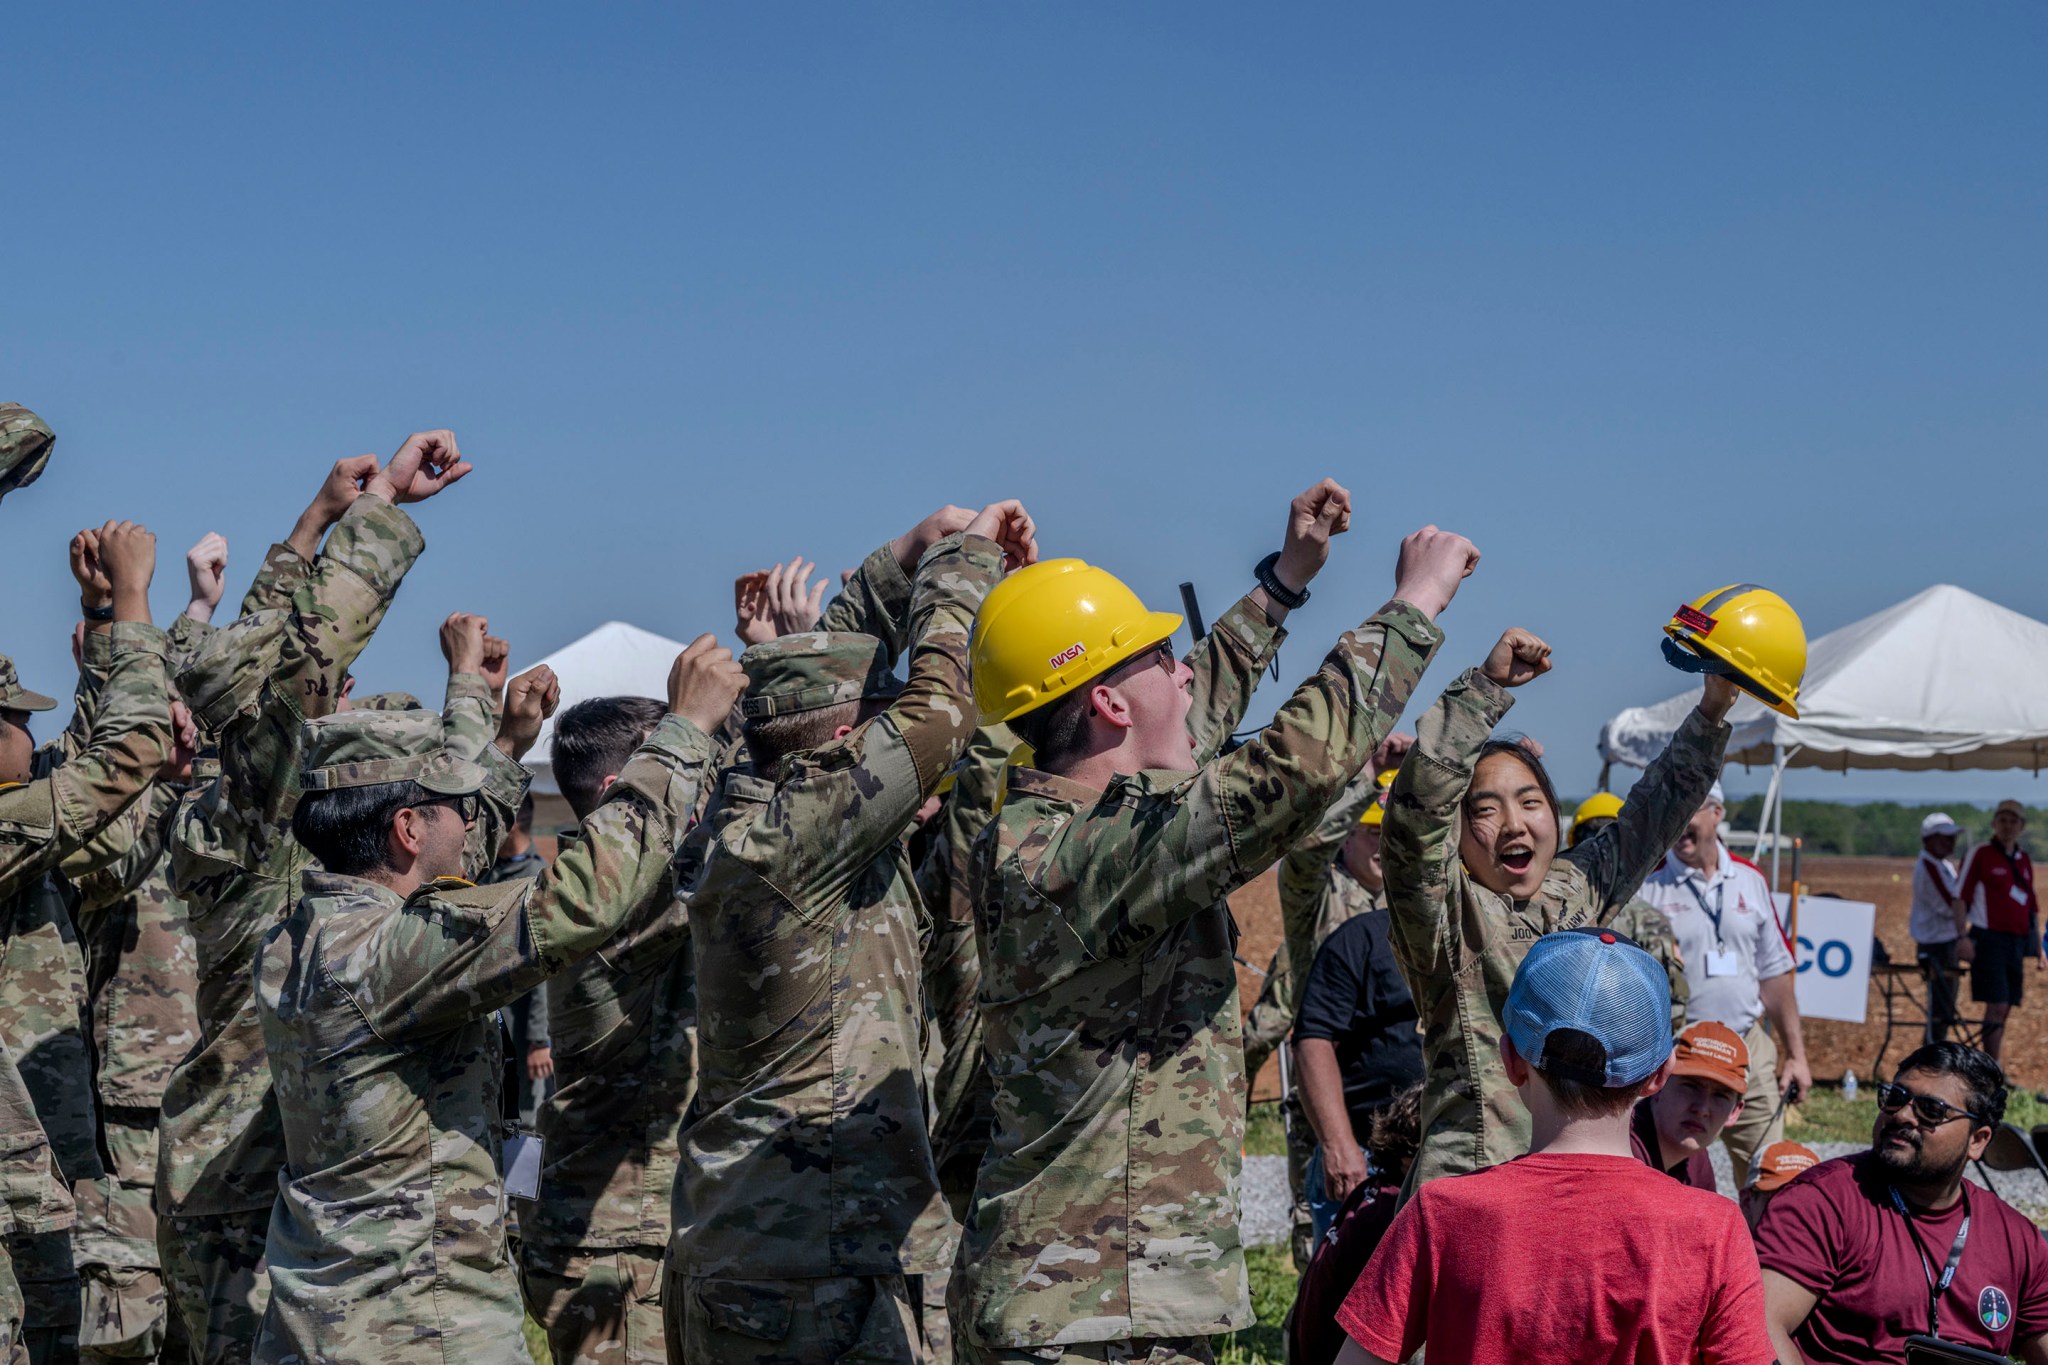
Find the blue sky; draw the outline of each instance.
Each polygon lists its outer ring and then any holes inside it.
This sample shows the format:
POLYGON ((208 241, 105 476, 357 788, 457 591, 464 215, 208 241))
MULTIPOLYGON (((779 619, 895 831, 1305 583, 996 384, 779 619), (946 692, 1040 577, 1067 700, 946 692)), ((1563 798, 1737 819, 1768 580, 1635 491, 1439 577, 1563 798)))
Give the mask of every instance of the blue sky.
MULTIPOLYGON (((368 686, 439 692, 434 627, 449 609, 482 610, 529 660, 614 617, 676 636, 729 628, 732 574, 796 551, 842 566, 940 502, 1024 497, 1050 550, 1105 562, 1162 606, 1192 577, 1212 614, 1245 586, 1292 493, 1326 473, 1349 483, 1361 509, 1282 656, 1293 677, 1387 593, 1398 535, 1428 520, 1470 533, 1486 560, 1449 615, 1439 686, 1514 623, 1546 635, 1558 662, 1511 719, 1546 742, 1565 791, 1590 789, 1600 721, 1684 685, 1659 659, 1656 630, 1680 598, 1743 578, 1785 591, 1817 634, 1945 580, 2048 618, 2040 536, 2048 381, 2048 8, 1912 6, 1009 6, 364 6, 30 7, 11 16, 0 390, 46 414, 61 434, 50 474, 1 510, 15 581, 0 627, 32 686, 63 688, 72 604, 62 545, 77 526, 130 515, 160 531, 159 615, 182 603, 181 549, 211 528, 231 537, 235 591, 338 455, 391 451, 415 427, 452 426, 478 472, 420 515, 431 547, 359 670, 368 686)), ((2048 800, 2031 775, 1804 775, 1792 794, 2048 800)))

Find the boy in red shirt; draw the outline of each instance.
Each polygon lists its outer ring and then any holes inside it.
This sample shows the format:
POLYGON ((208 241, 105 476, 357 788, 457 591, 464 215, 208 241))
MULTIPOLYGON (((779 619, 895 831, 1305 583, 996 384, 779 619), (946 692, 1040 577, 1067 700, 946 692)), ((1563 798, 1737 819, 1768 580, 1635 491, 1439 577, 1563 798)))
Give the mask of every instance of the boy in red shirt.
POLYGON ((1595 1365, 1769 1365, 1777 1358, 1764 1324, 1762 1284, 1749 1233, 1733 1201, 1679 1184, 1630 1154, 1631 1110, 1670 1078, 1672 1046, 1667 978, 1655 959, 1610 929, 1547 934, 1532 945, 1509 990, 1501 1049, 1507 1073, 1531 1113, 1531 1154, 1480 1172, 1430 1182, 1403 1208, 1337 1315, 1349 1338, 1338 1365, 1383 1365, 1408 1359, 1426 1343, 1429 1365, 1525 1360, 1595 1365))
POLYGON ((1709 1152, 1725 1126, 1743 1112, 1750 1055, 1742 1037, 1716 1021, 1700 1021, 1683 1030, 1671 1059, 1671 1082, 1635 1105, 1631 1128, 1632 1151, 1639 1159, 1691 1187, 1712 1191, 1718 1188, 1709 1152))

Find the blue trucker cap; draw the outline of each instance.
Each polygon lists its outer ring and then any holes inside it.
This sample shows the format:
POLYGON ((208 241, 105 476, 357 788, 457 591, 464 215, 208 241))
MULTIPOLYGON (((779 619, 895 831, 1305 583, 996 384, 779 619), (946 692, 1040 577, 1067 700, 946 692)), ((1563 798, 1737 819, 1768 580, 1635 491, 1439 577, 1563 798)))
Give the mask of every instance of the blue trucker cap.
POLYGON ((1504 1023, 1518 1053, 1530 1064, 1572 1080, 1614 1088, 1636 1084, 1650 1077, 1673 1053, 1669 990, 1665 969, 1629 938, 1611 930, 1585 928, 1552 933, 1537 939, 1516 972, 1507 1000, 1504 1023), (1546 1064, 1544 1053, 1548 1037, 1558 1029, 1580 1030, 1600 1043, 1606 1054, 1605 1077, 1546 1064))

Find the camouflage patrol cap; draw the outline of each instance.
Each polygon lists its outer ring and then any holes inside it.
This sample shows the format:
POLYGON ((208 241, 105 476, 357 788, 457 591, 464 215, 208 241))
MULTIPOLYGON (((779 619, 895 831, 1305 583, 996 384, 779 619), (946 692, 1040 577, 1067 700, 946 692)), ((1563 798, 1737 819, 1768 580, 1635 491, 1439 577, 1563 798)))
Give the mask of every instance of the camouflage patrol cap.
POLYGON ((35 413, 17 403, 0 403, 0 498, 35 481, 44 470, 54 446, 54 433, 35 413))
POLYGON ((0 654, 0 710, 14 710, 36 712, 54 710, 58 704, 54 699, 29 690, 22 686, 12 660, 0 654))
POLYGON ((407 692, 396 691, 376 693, 359 699, 350 697, 350 710, 393 712, 419 711, 425 708, 419 698, 407 692))
POLYGON ((351 711, 308 720, 303 727, 303 788, 310 793, 412 780, 436 795, 459 796, 480 791, 487 777, 481 765, 444 751, 442 720, 438 713, 427 711, 351 711))
POLYGON ((788 635, 750 647, 739 660, 750 682, 741 706, 743 717, 751 719, 794 713, 863 699, 894 697, 902 688, 891 672, 887 648, 881 640, 866 634, 834 632, 805 632, 788 635))

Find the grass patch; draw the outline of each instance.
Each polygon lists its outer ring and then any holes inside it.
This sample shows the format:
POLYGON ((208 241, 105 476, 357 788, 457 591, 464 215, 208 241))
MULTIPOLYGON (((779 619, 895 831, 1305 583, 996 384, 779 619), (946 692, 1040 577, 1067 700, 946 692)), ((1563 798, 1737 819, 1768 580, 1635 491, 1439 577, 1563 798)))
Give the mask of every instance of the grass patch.
POLYGON ((1285 1245, 1247 1248, 1245 1252, 1252 1305, 1258 1320, 1254 1326, 1241 1330, 1223 1344, 1217 1358, 1220 1365, 1280 1365, 1284 1357, 1284 1337, 1281 1325, 1294 1300, 1299 1279, 1290 1254, 1285 1245))
MULTIPOLYGON (((1868 1146, 1877 1114, 1874 1085, 1862 1085, 1855 1101, 1846 1100, 1838 1086, 1817 1086, 1809 1096, 1787 1114, 1786 1136, 1791 1140, 1811 1145, 1818 1142, 1844 1142, 1868 1146)), ((2030 1134, 2035 1124, 2048 1123, 2048 1107, 2035 1092, 2016 1088, 2009 1092, 2005 1120, 2030 1134)))
POLYGON ((1247 1123, 1243 1149, 1246 1155, 1267 1156, 1283 1156, 1287 1154, 1285 1126, 1281 1116, 1281 1106, 1276 1102, 1259 1102, 1248 1107, 1247 1123))

